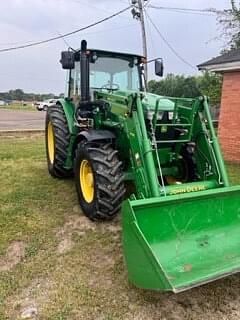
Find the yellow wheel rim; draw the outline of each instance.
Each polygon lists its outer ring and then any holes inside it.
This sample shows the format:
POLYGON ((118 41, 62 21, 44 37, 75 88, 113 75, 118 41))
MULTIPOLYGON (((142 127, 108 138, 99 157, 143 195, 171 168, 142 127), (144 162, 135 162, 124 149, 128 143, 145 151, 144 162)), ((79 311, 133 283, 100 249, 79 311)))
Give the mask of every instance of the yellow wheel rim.
POLYGON ((94 195, 94 177, 92 169, 88 160, 83 160, 80 165, 80 174, 79 174, 81 190, 84 198, 86 202, 90 203, 93 201, 94 195))
POLYGON ((53 126, 51 122, 49 122, 48 125, 48 151, 49 159, 51 163, 52 164, 53 164, 55 155, 55 148, 54 135, 53 126))

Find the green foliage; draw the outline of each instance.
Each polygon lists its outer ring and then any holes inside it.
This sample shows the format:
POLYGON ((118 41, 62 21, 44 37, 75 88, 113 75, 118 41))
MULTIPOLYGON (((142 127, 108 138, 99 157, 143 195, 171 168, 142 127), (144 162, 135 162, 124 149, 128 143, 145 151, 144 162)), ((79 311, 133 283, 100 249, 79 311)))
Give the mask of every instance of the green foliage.
POLYGON ((220 104, 222 87, 223 79, 222 75, 216 74, 214 73, 204 72, 203 75, 198 77, 197 80, 199 89, 202 95, 206 95, 206 96, 210 97, 210 99, 211 105, 215 105, 220 104))
POLYGON ((180 75, 168 74, 163 80, 157 81, 153 80, 149 82, 149 91, 157 94, 176 97, 194 97, 200 95, 200 93, 197 87, 197 79, 194 77, 186 77, 182 75, 180 75))
POLYGON ((230 0, 231 8, 231 9, 226 10, 218 12, 218 20, 221 25, 222 25, 223 29, 223 34, 227 40, 227 44, 228 48, 223 51, 223 53, 226 52, 240 48, 240 2, 237 6, 236 1, 237 0, 230 0))
POLYGON ((165 96, 180 97, 184 97, 193 98, 202 95, 206 95, 210 97, 211 104, 215 105, 220 103, 221 95, 222 80, 222 76, 211 73, 206 72, 199 76, 190 76, 186 77, 181 75, 168 74, 164 79, 159 81, 151 80, 149 83, 149 91, 153 93, 165 96))
POLYGON ((26 93, 21 89, 17 89, 13 90, 9 90, 8 92, 0 92, 0 100, 9 101, 7 100, 13 101, 11 100, 26 101, 40 101, 48 99, 52 99, 55 97, 54 94, 51 93, 47 94, 42 94, 26 93))

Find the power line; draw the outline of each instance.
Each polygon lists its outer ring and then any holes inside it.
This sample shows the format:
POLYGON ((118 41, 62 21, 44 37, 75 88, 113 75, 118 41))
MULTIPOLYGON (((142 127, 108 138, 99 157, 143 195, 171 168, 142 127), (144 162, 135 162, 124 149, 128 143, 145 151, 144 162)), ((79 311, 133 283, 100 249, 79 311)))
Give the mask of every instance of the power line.
MULTIPOLYGON (((71 46, 69 44, 65 38, 66 37, 62 37, 62 39, 66 47, 71 49, 72 50, 73 50, 71 46)), ((63 36, 62 35, 58 30, 56 31, 59 36, 63 36)))
POLYGON ((0 53, 5 52, 21 49, 35 46, 53 41, 67 37, 74 34, 78 33, 87 29, 95 26, 111 19, 125 12, 132 7, 130 6, 127 7, 107 17, 97 21, 89 25, 70 32, 57 36, 44 40, 24 45, 13 47, 8 48, 0 49, 0 53))
MULTIPOLYGON (((100 29, 102 30, 91 32, 84 32, 83 35, 91 35, 103 33, 107 32, 111 32, 117 30, 123 29, 126 28, 137 27, 138 25, 138 23, 132 23, 134 24, 129 24, 114 28, 100 29)), ((32 41, 25 42, 21 41, 16 42, 4 43, 0 43, 0 46, 9 45, 15 45, 20 44, 22 45, 34 43, 35 41, 32 40, 32 41)), ((62 37, 64 38, 64 34, 62 37)), ((59 31, 58 34, 60 34, 59 31)))
POLYGON ((209 12, 213 13, 216 9, 211 9, 213 8, 207 9, 201 9, 180 7, 172 7, 160 6, 150 5, 149 7, 157 9, 161 9, 178 10, 186 11, 197 12, 209 12))
POLYGON ((196 67, 195 67, 183 58, 175 49, 162 34, 158 28, 152 20, 150 16, 148 14, 146 10, 145 11, 146 15, 148 18, 150 22, 154 28, 161 38, 173 53, 184 63, 195 70, 196 70, 196 67))
POLYGON ((149 35, 149 37, 152 48, 153 51, 155 56, 157 56, 157 49, 154 41, 153 38, 151 30, 150 22, 148 18, 147 20, 146 12, 145 12, 147 28, 147 32, 149 35))
POLYGON ((147 8, 149 5, 151 0, 146 0, 146 3, 144 4, 144 8, 147 8))
MULTIPOLYGON (((214 17, 214 15, 213 14, 203 13, 197 12, 185 11, 181 10, 169 9, 164 9, 164 11, 163 9, 164 13, 170 13, 168 14, 174 13, 178 13, 182 14, 202 16, 209 17, 214 17)), ((151 7, 148 8, 152 9, 151 7)))
POLYGON ((185 13, 196 14, 201 15, 212 16, 216 14, 216 9, 199 9, 187 8, 171 7, 167 7, 151 5, 148 5, 148 9, 149 8, 160 10, 172 11, 180 13, 185 13))

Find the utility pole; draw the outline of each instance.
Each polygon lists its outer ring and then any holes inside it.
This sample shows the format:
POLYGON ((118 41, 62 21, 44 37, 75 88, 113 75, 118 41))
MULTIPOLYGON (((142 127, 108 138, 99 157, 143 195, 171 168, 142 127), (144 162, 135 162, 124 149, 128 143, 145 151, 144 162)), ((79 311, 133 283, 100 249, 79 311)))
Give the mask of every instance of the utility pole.
MULTIPOLYGON (((140 21, 141 25, 142 40, 143 54, 147 60, 148 55, 147 48, 147 42, 145 24, 144 13, 143 6, 143 2, 147 0, 132 0, 132 5, 133 3, 134 7, 132 10, 133 19, 134 18, 135 18, 140 21)), ((148 77, 148 70, 147 63, 144 64, 145 80, 145 86, 147 89, 148 77)))

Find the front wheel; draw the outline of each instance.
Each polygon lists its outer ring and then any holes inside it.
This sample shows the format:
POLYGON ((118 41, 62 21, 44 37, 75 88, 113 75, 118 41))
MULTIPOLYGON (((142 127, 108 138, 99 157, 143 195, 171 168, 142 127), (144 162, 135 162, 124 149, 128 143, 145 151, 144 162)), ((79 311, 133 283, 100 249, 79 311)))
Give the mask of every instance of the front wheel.
POLYGON ((122 163, 118 160, 117 151, 112 148, 111 144, 97 144, 84 142, 79 145, 77 152, 75 163, 75 178, 76 188, 80 205, 82 208, 86 216, 92 220, 110 220, 119 212, 125 192, 124 181, 122 170, 121 171, 122 163))

